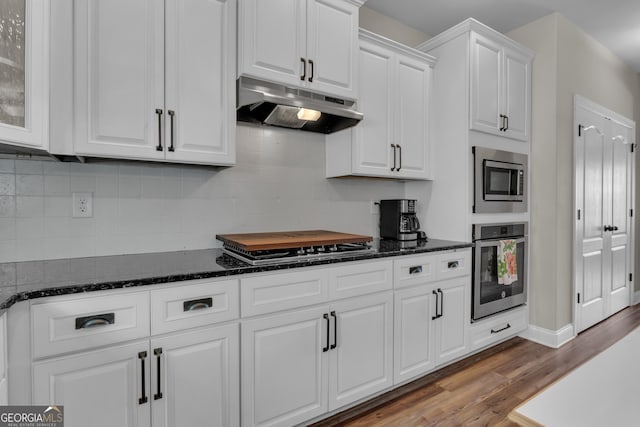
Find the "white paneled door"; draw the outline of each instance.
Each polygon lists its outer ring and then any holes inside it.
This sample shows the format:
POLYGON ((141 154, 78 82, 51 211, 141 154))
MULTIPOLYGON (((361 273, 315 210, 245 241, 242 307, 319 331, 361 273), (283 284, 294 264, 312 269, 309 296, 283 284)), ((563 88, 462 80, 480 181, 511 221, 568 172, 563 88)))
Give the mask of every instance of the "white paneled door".
POLYGON ((575 221, 575 323, 579 332, 597 323, 629 305, 633 286, 633 229, 632 224, 634 192, 634 176, 635 164, 633 151, 635 128, 635 123, 577 96, 575 102, 575 202, 576 206, 575 221))

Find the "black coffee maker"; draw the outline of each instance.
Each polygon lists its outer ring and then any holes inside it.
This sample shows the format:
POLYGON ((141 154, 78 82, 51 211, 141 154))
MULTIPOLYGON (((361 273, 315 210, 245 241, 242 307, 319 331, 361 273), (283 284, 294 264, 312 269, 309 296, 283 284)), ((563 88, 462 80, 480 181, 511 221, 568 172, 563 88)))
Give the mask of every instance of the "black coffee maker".
POLYGON ((391 239, 403 241, 408 241, 426 238, 423 232, 419 232, 420 224, 416 214, 416 200, 412 199, 394 199, 390 200, 380 200, 380 237, 384 239, 391 239))

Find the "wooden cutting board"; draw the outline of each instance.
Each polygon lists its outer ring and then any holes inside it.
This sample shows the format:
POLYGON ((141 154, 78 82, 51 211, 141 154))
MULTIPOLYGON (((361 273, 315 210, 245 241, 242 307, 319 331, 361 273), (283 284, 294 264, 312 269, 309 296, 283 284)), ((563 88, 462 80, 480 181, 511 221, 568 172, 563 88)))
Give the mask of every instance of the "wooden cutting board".
POLYGON ((258 233, 252 233, 232 234, 216 235, 216 239, 248 251, 298 248, 302 247, 348 243, 360 243, 372 241, 372 237, 368 236, 320 230, 305 230, 301 231, 272 232, 258 233))

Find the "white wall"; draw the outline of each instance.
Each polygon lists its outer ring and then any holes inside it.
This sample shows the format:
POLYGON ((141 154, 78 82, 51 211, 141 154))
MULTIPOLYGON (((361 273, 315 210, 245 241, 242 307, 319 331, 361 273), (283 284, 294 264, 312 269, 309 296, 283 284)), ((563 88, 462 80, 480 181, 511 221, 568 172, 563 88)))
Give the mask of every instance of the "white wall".
POLYGON ((559 14, 553 14, 526 25, 507 34, 511 38, 537 51, 534 64, 532 89, 533 93, 532 163, 531 228, 532 237, 531 302, 531 323, 552 330, 557 330, 572 321, 572 286, 573 114, 573 95, 579 94, 629 118, 637 117, 634 108, 638 95, 638 76, 629 67, 598 42, 559 14), (549 86, 555 87, 555 92, 549 86))
POLYGON ((136 162, 111 161, 85 164, 0 159, 0 261, 4 262, 207 248, 219 246, 214 237, 218 233, 322 228, 378 236, 378 217, 371 214, 371 200, 404 197, 404 184, 387 180, 325 179, 325 148, 323 135, 263 127, 237 126, 237 165, 230 168, 216 168, 136 162), (72 218, 71 192, 94 192, 94 218, 72 218))
POLYGON ((368 30, 409 46, 414 47, 422 43, 430 38, 430 36, 418 30, 408 26, 392 18, 391 18, 365 6, 360 8, 359 18, 361 27, 368 30))

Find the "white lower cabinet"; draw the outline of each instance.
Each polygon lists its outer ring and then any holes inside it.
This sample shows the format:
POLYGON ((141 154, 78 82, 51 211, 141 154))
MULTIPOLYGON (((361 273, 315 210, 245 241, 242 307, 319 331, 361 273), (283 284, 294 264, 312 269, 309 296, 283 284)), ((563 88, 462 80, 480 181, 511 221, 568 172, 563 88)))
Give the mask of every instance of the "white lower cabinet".
POLYGON ((157 427, 202 426, 239 426, 239 333, 237 323, 192 331, 151 340, 151 390, 149 394, 152 401, 152 426, 157 427))
POLYGON ((125 427, 150 426, 149 340, 145 340, 124 345, 33 363, 33 405, 64 405, 65 427, 111 427, 115 425, 125 427))
POLYGON ((334 304, 244 321, 242 325, 242 422, 243 426, 288 426, 300 423, 368 396, 392 385, 392 292, 385 292, 342 301, 334 304))
POLYGON ((445 363, 462 356, 469 352, 468 332, 470 315, 470 296, 471 288, 469 276, 438 282, 430 283, 396 291, 395 295, 394 350, 394 385, 424 374, 445 363))
POLYGON ((7 368, 7 351, 6 318, 6 313, 0 316, 0 405, 8 405, 8 391, 7 368))
POLYGON ((237 323, 193 331, 74 355, 33 363, 33 403, 41 405, 65 405, 65 425, 71 427, 152 426, 156 427, 201 426, 239 426, 239 336, 237 323))

